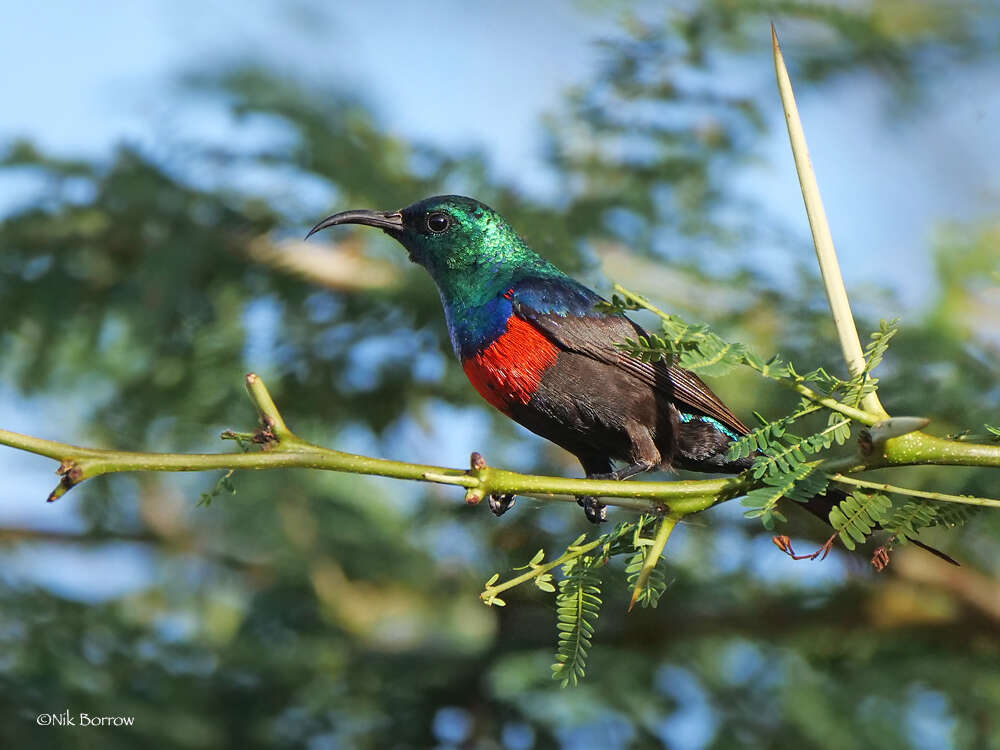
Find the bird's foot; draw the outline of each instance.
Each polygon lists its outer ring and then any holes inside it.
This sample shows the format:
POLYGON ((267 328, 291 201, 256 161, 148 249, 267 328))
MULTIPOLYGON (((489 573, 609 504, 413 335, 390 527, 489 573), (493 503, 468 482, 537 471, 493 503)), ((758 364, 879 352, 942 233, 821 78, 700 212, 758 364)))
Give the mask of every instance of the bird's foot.
MULTIPOLYGON (((620 481, 626 479, 654 468, 654 464, 649 461, 641 461, 628 467, 605 473, 587 473, 587 479, 620 481)), ((605 504, 601 503, 593 496, 577 496, 577 502, 584 508, 588 521, 597 524, 607 520, 607 508, 605 504)))
POLYGON ((598 524, 607 520, 607 506, 599 502, 595 496, 577 496, 577 501, 584 509, 586 517, 591 523, 598 524))
POLYGON ((498 517, 500 517, 514 506, 516 501, 516 495, 512 494, 490 494, 488 498, 489 507, 492 513, 498 517))

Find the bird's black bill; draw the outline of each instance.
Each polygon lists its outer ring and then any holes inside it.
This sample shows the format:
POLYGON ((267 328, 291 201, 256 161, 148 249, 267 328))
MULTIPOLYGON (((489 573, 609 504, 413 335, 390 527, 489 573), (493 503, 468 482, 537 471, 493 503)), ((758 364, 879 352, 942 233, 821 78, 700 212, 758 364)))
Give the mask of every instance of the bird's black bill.
POLYGON ((314 226, 306 236, 306 240, 315 233, 322 230, 336 225, 347 224, 360 224, 379 228, 390 233, 398 233, 404 228, 402 215, 399 211, 394 212, 365 210, 351 210, 332 215, 324 219, 314 226))

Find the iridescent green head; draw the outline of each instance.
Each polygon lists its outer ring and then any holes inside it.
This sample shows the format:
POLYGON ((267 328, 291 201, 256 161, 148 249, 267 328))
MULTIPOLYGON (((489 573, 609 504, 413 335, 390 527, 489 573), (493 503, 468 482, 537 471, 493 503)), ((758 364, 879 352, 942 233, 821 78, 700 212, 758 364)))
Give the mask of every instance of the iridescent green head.
POLYGON ((397 211, 353 210, 332 215, 315 226, 309 234, 338 224, 361 224, 380 228, 402 244, 408 251, 411 260, 427 268, 446 300, 477 305, 504 284, 527 274, 562 275, 556 269, 530 249, 500 214, 476 200, 464 196, 446 195, 428 198, 397 211))

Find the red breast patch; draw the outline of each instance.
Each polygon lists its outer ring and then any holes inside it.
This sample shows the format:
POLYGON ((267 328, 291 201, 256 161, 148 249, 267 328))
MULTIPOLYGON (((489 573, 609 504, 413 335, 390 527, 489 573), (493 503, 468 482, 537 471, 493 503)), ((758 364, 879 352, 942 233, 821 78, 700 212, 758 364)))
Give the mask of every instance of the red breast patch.
POLYGON ((500 411, 509 414, 509 406, 515 403, 527 404, 538 389, 543 373, 557 360, 559 349, 530 323, 512 315, 508 321, 507 330, 483 351, 463 361, 463 368, 469 380, 484 399, 500 411))

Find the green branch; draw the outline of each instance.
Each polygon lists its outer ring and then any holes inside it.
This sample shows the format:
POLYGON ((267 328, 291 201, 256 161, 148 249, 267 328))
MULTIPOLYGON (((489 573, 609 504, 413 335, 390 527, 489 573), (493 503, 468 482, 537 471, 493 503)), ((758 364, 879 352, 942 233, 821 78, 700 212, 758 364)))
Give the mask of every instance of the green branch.
POLYGON ((606 535, 600 536, 596 539, 586 544, 581 544, 586 535, 582 535, 574 543, 569 546, 564 554, 548 563, 536 564, 529 564, 529 570, 520 575, 498 584, 499 574, 494 575, 485 585, 480 597, 484 603, 490 606, 496 605, 504 606, 505 602, 498 598, 498 594, 518 586, 528 581, 539 577, 567 562, 576 559, 601 546, 607 542, 606 535))
POLYGON ((681 516, 671 513, 662 518, 655 537, 649 544, 645 554, 643 564, 634 583, 633 590, 627 609, 630 612, 641 597, 652 572, 660 560, 666 545, 677 523, 681 520, 681 516))
POLYGON ((810 388, 800 381, 790 378, 779 378, 775 381, 793 390, 809 399, 815 403, 841 414, 859 423, 872 426, 882 421, 885 417, 879 416, 864 410, 847 405, 831 397, 822 394, 810 388))
MULTIPOLYGON (((59 460, 60 483, 47 498, 51 503, 77 484, 100 475, 134 471, 182 472, 240 469, 247 470, 305 468, 381 476, 459 486, 467 490, 466 500, 474 504, 491 494, 516 494, 569 501, 582 494, 607 498, 607 504, 640 512, 685 515, 701 511, 750 491, 759 484, 744 476, 702 480, 624 482, 529 475, 489 467, 480 461, 467 470, 389 460, 348 453, 312 444, 296 436, 286 425, 262 381, 252 373, 246 377, 247 391, 259 414, 262 427, 245 437, 226 432, 226 437, 240 437, 262 449, 254 452, 197 454, 151 453, 88 448, 0 430, 0 444, 59 460)), ((831 459, 822 464, 825 471, 844 474, 891 466, 926 464, 1000 466, 1000 445, 971 443, 938 438, 921 433, 911 433, 888 441, 871 455, 831 459)), ((878 421, 872 415, 816 393, 799 383, 795 390, 868 426, 878 421)))
POLYGON ((829 475, 832 480, 840 483, 902 495, 927 499, 937 501, 1000 508, 1000 500, 971 496, 916 490, 884 483, 862 480, 839 473, 829 475))
POLYGON ((469 490, 468 499, 475 502, 490 494, 538 495, 571 501, 578 495, 593 495, 608 498, 608 504, 643 512, 661 513, 668 510, 683 514, 693 513, 742 494, 747 488, 745 481, 737 477, 720 479, 658 482, 626 482, 538 476, 491 468, 479 463, 467 470, 395 461, 358 455, 314 445, 298 437, 288 428, 260 378, 251 373, 246 378, 248 393, 261 418, 261 427, 246 439, 262 447, 259 451, 244 453, 195 454, 149 453, 88 448, 0 430, 0 444, 59 460, 61 481, 47 499, 51 502, 85 480, 105 474, 134 471, 179 472, 242 469, 306 468, 371 475, 460 486, 469 490))

